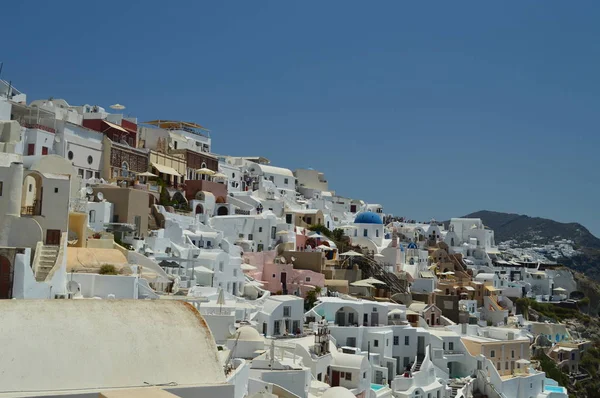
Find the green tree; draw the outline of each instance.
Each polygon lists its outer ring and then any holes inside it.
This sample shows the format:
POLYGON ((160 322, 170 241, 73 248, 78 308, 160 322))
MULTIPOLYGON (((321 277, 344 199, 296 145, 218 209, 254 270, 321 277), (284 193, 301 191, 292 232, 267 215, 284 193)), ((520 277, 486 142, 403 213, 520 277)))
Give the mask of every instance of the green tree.
POLYGON ((110 264, 105 264, 100 267, 99 274, 104 275, 118 275, 118 273, 114 265, 110 264))

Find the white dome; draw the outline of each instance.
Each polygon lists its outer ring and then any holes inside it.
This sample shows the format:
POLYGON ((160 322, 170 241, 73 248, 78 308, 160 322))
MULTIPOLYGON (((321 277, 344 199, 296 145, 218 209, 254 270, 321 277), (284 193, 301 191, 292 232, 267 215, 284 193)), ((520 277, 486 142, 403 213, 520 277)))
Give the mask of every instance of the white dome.
POLYGON ((343 387, 335 387, 328 389, 322 396, 322 398, 356 398, 349 390, 343 387))
POLYGON ((263 337, 259 334, 257 330, 250 326, 244 326, 239 329, 238 328, 239 337, 239 341, 264 341, 263 337))

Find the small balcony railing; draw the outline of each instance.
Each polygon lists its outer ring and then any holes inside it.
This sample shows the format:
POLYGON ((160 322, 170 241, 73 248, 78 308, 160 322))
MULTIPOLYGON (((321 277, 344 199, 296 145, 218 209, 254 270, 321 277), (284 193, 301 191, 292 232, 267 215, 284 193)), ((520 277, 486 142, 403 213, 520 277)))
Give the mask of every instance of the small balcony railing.
POLYGON ((21 126, 30 129, 37 129, 45 131, 52 133, 55 133, 55 129, 43 125, 32 123, 21 123, 21 126))
POLYGON ((41 208, 36 199, 33 204, 32 206, 22 206, 21 209, 21 215, 24 216, 32 216, 41 215, 41 208))

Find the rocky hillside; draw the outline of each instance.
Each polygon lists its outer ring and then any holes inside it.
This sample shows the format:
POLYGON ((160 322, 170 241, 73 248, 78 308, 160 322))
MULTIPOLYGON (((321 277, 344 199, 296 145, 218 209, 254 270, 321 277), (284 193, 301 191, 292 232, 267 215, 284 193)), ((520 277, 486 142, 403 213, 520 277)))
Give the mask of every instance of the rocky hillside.
POLYGON ((518 257, 529 257, 535 261, 557 262, 580 272, 593 279, 600 281, 600 240, 591 233, 583 225, 576 223, 561 223, 553 220, 516 214, 488 211, 484 210, 469 214, 463 217, 474 218, 480 218, 486 226, 494 230, 496 242, 500 248, 518 257))

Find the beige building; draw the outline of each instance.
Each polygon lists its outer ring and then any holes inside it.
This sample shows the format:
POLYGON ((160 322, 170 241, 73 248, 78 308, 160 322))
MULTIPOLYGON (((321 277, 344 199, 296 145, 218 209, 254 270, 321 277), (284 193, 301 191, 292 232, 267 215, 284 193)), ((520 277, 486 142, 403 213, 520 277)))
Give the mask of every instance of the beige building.
POLYGON ((508 376, 519 370, 521 365, 516 362, 522 359, 529 360, 530 358, 529 341, 526 337, 516 336, 511 332, 507 332, 507 340, 501 340, 484 336, 489 331, 483 330, 483 336, 478 336, 470 335, 460 337, 471 355, 476 356, 480 354, 486 356, 494 365, 501 376, 508 376))
POLYGON ((148 232, 148 218, 150 210, 150 194, 146 191, 129 188, 124 188, 113 186, 101 185, 94 188, 94 193, 102 192, 104 199, 113 204, 113 216, 112 223, 126 223, 136 225, 136 234, 147 236, 148 232))
POLYGON ((323 225, 324 220, 324 216, 322 210, 310 209, 305 209, 303 210, 298 210, 294 211, 295 223, 295 227, 300 227, 307 228, 312 225, 323 225))
POLYGON ((153 173, 158 175, 167 185, 174 187, 184 183, 187 170, 186 153, 179 153, 167 154, 151 150, 149 155, 150 164, 153 173))

